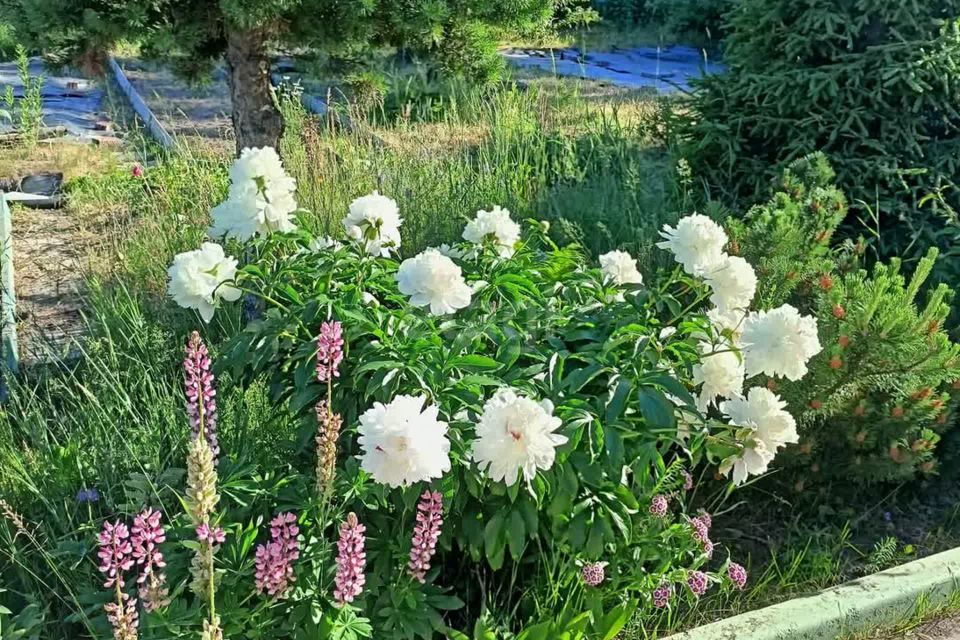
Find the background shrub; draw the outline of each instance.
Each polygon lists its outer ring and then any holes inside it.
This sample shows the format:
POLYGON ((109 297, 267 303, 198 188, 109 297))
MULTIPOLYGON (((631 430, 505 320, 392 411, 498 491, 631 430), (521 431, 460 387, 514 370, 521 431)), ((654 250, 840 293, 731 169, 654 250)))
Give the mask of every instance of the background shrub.
POLYGON ((835 167, 841 188, 849 194, 858 214, 876 228, 881 254, 917 258, 932 244, 952 257, 937 264, 937 280, 952 282, 960 276, 960 260, 950 248, 960 240, 957 212, 960 207, 960 81, 960 0, 939 0, 928 2, 773 0, 745 0, 730 12, 724 59, 729 72, 705 79, 693 105, 694 116, 684 130, 696 174, 703 175, 716 190, 730 196, 762 194, 772 173, 812 150, 824 150, 835 167))
POLYGON ((630 27, 640 24, 649 23, 659 27, 673 38, 693 38, 699 41, 701 36, 712 40, 718 39, 722 30, 723 16, 733 5, 735 0, 595 0, 594 4, 602 17, 607 23, 616 27, 630 27))
POLYGON ((674 34, 697 34, 712 39, 718 39, 721 34, 724 20, 723 16, 734 4, 734 0, 646 0, 646 8, 649 13, 657 22, 661 23, 668 32, 674 34))
POLYGON ((16 38, 14 29, 12 25, 6 22, 0 22, 0 60, 9 60, 14 57, 16 50, 16 38))
POLYGON ((788 302, 817 317, 823 351, 810 361, 810 373, 800 382, 779 381, 775 385, 797 415, 802 441, 784 460, 803 471, 798 487, 815 480, 855 480, 857 484, 909 479, 919 472, 932 473, 936 468, 934 451, 942 433, 952 425, 949 415, 960 372, 960 346, 951 342, 943 328, 954 292, 943 283, 919 301, 921 288, 933 268, 938 253, 932 248, 908 277, 897 258, 868 270, 860 268, 864 244, 847 241, 831 247, 831 238, 847 210, 844 196, 832 183, 835 176, 823 153, 796 160, 785 170, 769 202, 753 207, 742 220, 729 220, 736 249, 755 265, 761 282, 759 305, 770 306, 788 302))

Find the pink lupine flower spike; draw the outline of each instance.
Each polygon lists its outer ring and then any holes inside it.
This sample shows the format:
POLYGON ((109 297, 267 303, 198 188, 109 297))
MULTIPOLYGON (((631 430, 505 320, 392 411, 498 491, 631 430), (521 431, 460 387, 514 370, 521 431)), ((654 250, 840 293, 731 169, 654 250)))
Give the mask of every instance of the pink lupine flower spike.
POLYGON ((329 321, 322 323, 319 335, 317 339, 317 360, 316 371, 319 382, 331 382, 333 378, 339 377, 339 367, 343 359, 343 349, 344 343, 342 325, 339 321, 329 321))
POLYGON ((258 545, 255 554, 255 583, 258 593, 266 593, 277 599, 283 598, 291 584, 295 581, 294 564, 299 557, 299 544, 297 538, 299 530, 296 524, 298 518, 294 513, 279 513, 271 522, 271 542, 258 545))
POLYGON ((196 438, 202 429, 216 465, 220 450, 217 432, 217 412, 215 382, 212 370, 212 363, 207 348, 198 332, 194 331, 191 335, 186 348, 186 356, 183 362, 186 398, 186 408, 190 422, 192 438, 196 438))
POLYGON ((365 582, 364 568, 366 563, 365 544, 365 526, 359 523, 356 514, 351 512, 341 525, 338 543, 338 554, 336 560, 337 569, 335 579, 334 601, 339 605, 352 602, 362 592, 365 582))
POLYGON ((417 507, 416 522, 412 539, 412 544, 408 566, 408 574, 419 582, 424 584, 426 573, 430 570, 431 560, 436 551, 437 542, 441 534, 443 505, 442 495, 438 492, 433 492, 426 490, 421 496, 417 507))

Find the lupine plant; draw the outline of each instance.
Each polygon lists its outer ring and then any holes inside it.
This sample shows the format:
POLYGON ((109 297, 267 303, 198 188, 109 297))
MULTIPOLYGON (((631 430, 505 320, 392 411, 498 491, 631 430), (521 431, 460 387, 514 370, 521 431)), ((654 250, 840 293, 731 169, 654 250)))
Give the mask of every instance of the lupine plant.
POLYGON ((344 219, 344 241, 314 237, 297 227, 294 188, 272 149, 247 149, 232 170, 231 199, 214 209, 211 234, 244 243, 243 266, 214 241, 176 258, 170 270, 170 295, 208 322, 219 308, 245 293, 262 299, 265 311, 227 344, 219 368, 239 384, 265 379, 277 410, 295 412, 315 438, 280 474, 261 478, 257 491, 221 495, 211 436, 216 413, 213 368, 198 333, 190 337, 185 368, 190 440, 182 543, 193 551, 191 591, 176 605, 199 612, 191 628, 174 616, 156 616, 165 638, 201 633, 202 637, 399 638, 466 637, 455 628, 474 625, 482 609, 515 612, 503 630, 531 640, 569 633, 571 637, 613 637, 637 609, 646 613, 693 603, 712 588, 744 588, 746 571, 722 556, 710 535, 711 515, 687 513, 688 497, 700 472, 725 474, 736 485, 765 471, 781 447, 798 440, 794 421, 781 399, 766 387, 743 388, 752 375, 799 379, 820 348, 815 321, 789 306, 751 312, 757 279, 749 263, 726 252, 726 232, 707 216, 692 215, 663 230, 660 246, 674 255, 677 267, 646 282, 632 255, 611 251, 593 267, 576 247, 558 248, 538 221, 516 222, 505 208, 480 211, 465 227, 461 244, 430 249, 398 263, 403 217, 392 199, 376 192, 356 199, 344 219), (264 507, 280 509, 263 533, 264 507))

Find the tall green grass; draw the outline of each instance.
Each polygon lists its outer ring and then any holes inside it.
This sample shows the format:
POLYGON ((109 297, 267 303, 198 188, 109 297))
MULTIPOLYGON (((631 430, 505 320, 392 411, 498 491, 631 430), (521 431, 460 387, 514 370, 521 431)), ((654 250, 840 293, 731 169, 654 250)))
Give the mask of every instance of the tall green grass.
POLYGON ((285 104, 287 130, 282 147, 285 162, 298 180, 301 203, 315 213, 308 223, 318 232, 336 235, 350 200, 376 189, 397 200, 404 218, 402 254, 410 255, 428 246, 457 239, 465 221, 479 209, 500 204, 518 216, 557 221, 556 239, 579 242, 595 253, 621 246, 641 254, 648 252, 655 229, 679 216, 674 166, 658 132, 658 105, 646 99, 602 109, 594 101, 575 92, 554 93, 509 85, 494 92, 470 90, 450 95, 438 116, 433 99, 410 103, 391 119, 384 111, 349 112, 350 131, 311 117, 295 104, 285 104))

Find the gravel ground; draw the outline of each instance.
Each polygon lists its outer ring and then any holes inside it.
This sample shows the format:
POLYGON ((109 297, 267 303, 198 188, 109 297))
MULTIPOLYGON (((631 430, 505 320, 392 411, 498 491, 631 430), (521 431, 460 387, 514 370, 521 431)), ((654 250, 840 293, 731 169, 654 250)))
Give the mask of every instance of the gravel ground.
MULTIPOLYGON (((908 632, 902 637, 918 640, 960 640, 960 615, 954 616, 926 624, 917 629, 908 632)), ((892 636, 889 640, 893 640, 892 636)))

